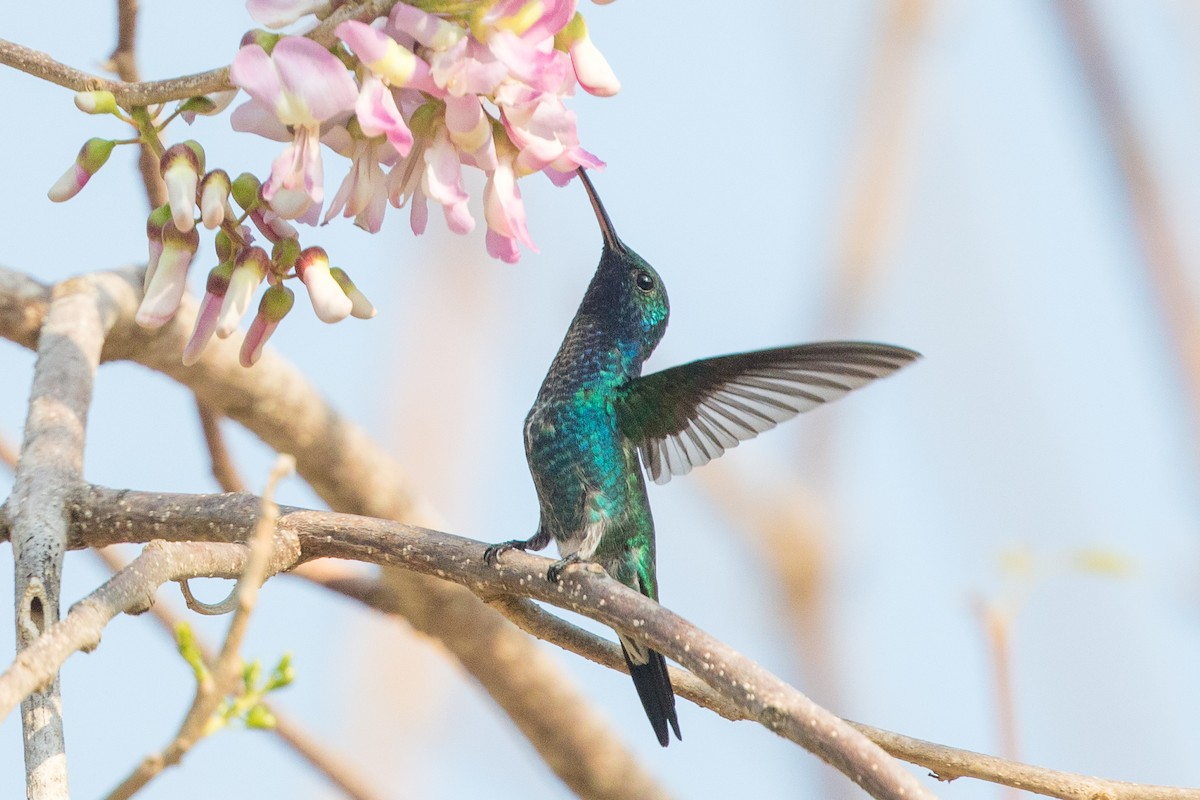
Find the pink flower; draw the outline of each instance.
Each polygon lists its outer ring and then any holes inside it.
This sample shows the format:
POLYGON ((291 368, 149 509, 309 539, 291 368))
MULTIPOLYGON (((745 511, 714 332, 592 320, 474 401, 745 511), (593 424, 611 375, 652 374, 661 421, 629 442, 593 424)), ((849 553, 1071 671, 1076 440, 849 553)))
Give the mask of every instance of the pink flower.
POLYGON ((511 30, 528 41, 535 42, 551 38, 568 24, 575 12, 575 0, 545 0, 536 4, 532 3, 527 0, 500 0, 483 15, 483 23, 492 28, 511 30), (531 9, 542 12, 535 17, 530 15, 531 9))
POLYGON ((393 88, 412 87, 432 92, 437 91, 430 78, 430 70, 428 64, 387 34, 362 22, 352 20, 341 23, 334 32, 350 48, 369 71, 393 88))
POLYGON ((241 47, 230 69, 231 81, 248 92, 253 100, 235 110, 232 121, 235 129, 252 131, 271 137, 272 133, 262 128, 263 111, 270 110, 278 122, 292 129, 293 141, 273 163, 271 176, 263 188, 263 196, 281 217, 315 223, 318 218, 323 195, 323 178, 319 147, 321 123, 346 114, 354 108, 358 89, 343 64, 323 47, 303 37, 283 37, 269 54, 256 44, 241 47))
POLYGON ((597 168, 604 163, 580 147, 575 122, 575 113, 567 108, 559 97, 545 93, 533 94, 527 91, 516 91, 499 101, 505 129, 520 152, 514 164, 519 174, 527 174, 541 170, 549 166, 561 172, 572 172, 576 167, 597 168))
POLYGON ((473 229, 474 222, 467 207, 468 196, 462 186, 459 154, 451 141, 449 132, 443 120, 435 117, 431 105, 425 105, 413 115, 414 126, 422 132, 409 155, 397 163, 388 177, 389 198, 398 209, 411 202, 411 223, 414 234, 423 234, 427 221, 427 198, 442 205, 448 228, 461 235, 473 229))
POLYGON ((405 156, 410 152, 413 142, 413 135, 396 104, 395 98, 389 88, 378 78, 368 77, 363 79, 363 85, 355 104, 355 116, 362 131, 368 137, 384 136, 398 155, 405 156))
POLYGON ((513 152, 511 146, 501 146, 499 150, 499 162, 497 168, 490 173, 484 192, 485 219, 488 225, 486 237, 487 250, 489 254, 508 263, 515 263, 519 258, 518 241, 533 250, 537 251, 527 230, 525 212, 513 168, 513 152))
POLYGON ((488 171, 495 168, 497 160, 491 120, 485 112, 478 98, 473 96, 459 98, 451 97, 446 98, 445 120, 451 141, 460 151, 461 155, 481 170, 488 171))
POLYGON ((386 207, 388 194, 386 177, 380 163, 389 145, 382 139, 353 138, 351 146, 351 169, 330 204, 324 219, 326 223, 344 208, 343 217, 354 217, 358 226, 372 233, 380 231, 386 207))

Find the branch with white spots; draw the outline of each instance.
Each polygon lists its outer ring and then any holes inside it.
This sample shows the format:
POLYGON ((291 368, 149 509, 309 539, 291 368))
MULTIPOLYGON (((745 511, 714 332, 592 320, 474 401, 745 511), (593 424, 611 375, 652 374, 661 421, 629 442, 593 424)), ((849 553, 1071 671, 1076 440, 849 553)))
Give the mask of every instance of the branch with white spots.
MULTIPOLYGON (((290 567, 323 557, 334 557, 410 570, 465 585, 533 634, 609 667, 624 670, 616 647, 531 605, 530 598, 581 613, 614 628, 634 633, 693 671, 673 670, 673 679, 681 696, 731 719, 752 719, 826 757, 830 746, 840 749, 864 736, 891 755, 929 769, 941 780, 971 777, 1067 800, 1082 800, 1100 797, 1128 800, 1200 800, 1200 790, 1112 781, 1024 764, 929 742, 832 717, 750 660, 664 608, 587 567, 569 569, 558 587, 545 581, 548 559, 516 552, 506 554, 497 568, 482 563, 483 543, 414 526, 342 514, 282 508, 276 536, 299 544, 290 567)), ((111 543, 155 539, 154 546, 201 547, 191 540, 208 539, 207 548, 227 547, 250 536, 258 500, 248 495, 193 496, 127 492, 91 486, 72 507, 71 547, 103 546, 111 543)), ((861 763, 852 751, 826 759, 849 758, 859 774, 873 777, 863 785, 876 797, 928 796, 928 791, 880 785, 896 768, 891 759, 861 763)), ((378 581, 332 577, 325 581, 330 587, 387 612, 395 613, 387 592, 378 581)), ((0 701, 4 695, 6 675, 0 678, 0 701)), ((232 567, 221 574, 237 574, 232 567)))
MULTIPOLYGON (((191 75, 162 80, 133 82, 107 79, 63 64, 44 52, 0 38, 0 63, 35 77, 75 91, 109 91, 120 106, 130 108, 187 99, 232 89, 227 66, 191 75)), ((305 36, 327 47, 334 42, 334 29, 342 22, 349 20, 370 20, 386 15, 398 0, 368 0, 362 3, 347 3, 334 12, 305 36)))

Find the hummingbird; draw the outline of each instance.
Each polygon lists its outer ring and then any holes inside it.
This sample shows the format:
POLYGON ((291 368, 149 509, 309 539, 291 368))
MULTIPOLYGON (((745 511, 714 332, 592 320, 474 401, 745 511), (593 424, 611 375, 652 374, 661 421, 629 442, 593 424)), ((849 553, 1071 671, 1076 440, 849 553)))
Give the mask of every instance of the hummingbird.
MULTIPOLYGON (((485 552, 485 562, 493 565, 506 550, 542 550, 553 538, 562 557, 547 571, 547 579, 556 584, 567 567, 582 562, 598 564, 613 578, 657 602, 655 534, 644 474, 661 485, 786 419, 840 397, 919 358, 915 351, 890 345, 861 342, 831 342, 783 347, 704 359, 643 376, 641 367, 665 334, 669 313, 668 295, 658 273, 620 239, 585 170, 577 170, 601 228, 603 248, 599 264, 524 423, 524 445, 540 508, 540 523, 534 536, 492 545, 485 552)), ((671 732, 681 740, 673 689, 663 656, 633 636, 617 632, 624 659, 659 743, 668 746, 671 732)))

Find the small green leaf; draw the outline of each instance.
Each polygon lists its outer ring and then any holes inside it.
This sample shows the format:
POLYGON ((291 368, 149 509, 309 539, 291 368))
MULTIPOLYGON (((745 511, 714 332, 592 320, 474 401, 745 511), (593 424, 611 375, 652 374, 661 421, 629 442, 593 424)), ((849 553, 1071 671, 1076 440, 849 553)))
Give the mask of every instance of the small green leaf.
POLYGON ((248 693, 254 692, 261 678, 262 668, 261 661, 256 659, 245 665, 243 669, 243 683, 245 692, 248 693))
POLYGON ((179 653, 192 668, 198 683, 204 681, 209 674, 190 626, 187 622, 180 621, 175 628, 175 634, 179 653))
POLYGON ((295 677, 295 673, 291 663, 291 653, 285 653, 281 658, 279 662, 274 668, 268 681, 264 688, 264 692, 268 692, 291 685, 295 677))
POLYGON ((249 710, 245 716, 245 723, 248 728, 257 729, 274 729, 276 726, 276 719, 269 709, 261 703, 255 705, 249 710))

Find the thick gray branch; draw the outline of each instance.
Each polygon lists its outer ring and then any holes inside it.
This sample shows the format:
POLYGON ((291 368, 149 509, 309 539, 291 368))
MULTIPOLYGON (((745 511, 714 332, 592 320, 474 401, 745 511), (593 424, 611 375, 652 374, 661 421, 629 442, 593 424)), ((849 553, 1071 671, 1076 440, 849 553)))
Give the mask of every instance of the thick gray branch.
MULTIPOLYGON (((94 378, 105 336, 115 318, 114 308, 95 297, 86 278, 63 283, 56 287, 41 331, 26 424, 8 509, 11 518, 14 561, 16 648, 19 653, 32 645, 58 618, 62 562, 68 539, 68 502, 81 484, 86 422, 94 378)), ((22 719, 25 749, 27 793, 31 799, 68 797, 61 694, 56 675, 38 691, 27 694, 22 701, 22 719)))
MULTIPOLYGON (((852 778, 874 797, 931 797, 917 780, 856 730, 741 654, 676 615, 593 569, 570 569, 560 584, 550 584, 545 577, 548 559, 517 552, 507 554, 499 567, 488 566, 482 561, 483 545, 479 542, 410 525, 343 514, 283 508, 278 530, 296 535, 303 560, 332 557, 391 566, 458 583, 483 596, 505 594, 529 597, 587 615, 609 626, 638 636, 694 673, 748 719, 752 719, 808 749, 852 778)), ((249 535, 257 501, 248 495, 186 496, 113 491, 95 487, 81 501, 74 518, 81 539, 91 542, 104 531, 141 533, 146 538, 197 538, 242 541, 249 535)), ((479 659, 494 658, 495 654, 481 651, 479 659)))
MULTIPOLYGON (((715 680, 695 646, 705 636, 675 615, 604 577, 584 570, 568 571, 560 588, 545 582, 546 559, 516 552, 504 555, 500 568, 487 567, 480 559, 485 545, 468 539, 402 524, 332 513, 283 508, 279 534, 294 533, 300 548, 299 562, 327 555, 379 564, 391 564, 462 583, 500 607, 513 611, 521 625, 557 644, 614 667, 609 647, 589 634, 541 612, 520 598, 533 598, 575 610, 613 627, 633 631, 698 673, 712 686, 707 689, 688 673, 674 673, 681 695, 730 719, 758 719, 791 739, 795 726, 777 721, 781 703, 762 709, 745 703, 743 681, 735 677, 746 661, 726 658, 727 683, 715 680)), ((93 487, 81 496, 73 511, 72 547, 100 546, 132 539, 130 531, 142 531, 143 537, 239 541, 249 536, 257 500, 247 495, 190 496, 127 492, 93 487)), ((1154 786, 1107 780, 1028 765, 933 743, 851 722, 853 726, 894 756, 928 768, 944 781, 967 776, 1067 800, 1200 800, 1200 789, 1154 786)), ((362 584, 345 586, 346 593, 390 612, 389 595, 377 586, 362 584)), ((6 534, 0 519, 0 540, 6 534)))

